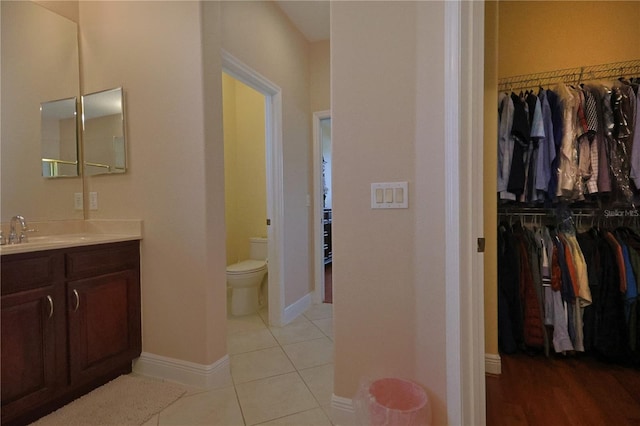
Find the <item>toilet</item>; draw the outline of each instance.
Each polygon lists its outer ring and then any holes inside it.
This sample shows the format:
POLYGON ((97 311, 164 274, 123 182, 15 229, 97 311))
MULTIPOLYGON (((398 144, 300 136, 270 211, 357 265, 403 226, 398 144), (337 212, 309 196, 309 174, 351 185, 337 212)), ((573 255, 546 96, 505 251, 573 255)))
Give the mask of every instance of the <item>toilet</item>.
POLYGON ((249 239, 250 249, 250 258, 228 266, 226 270, 227 284, 231 291, 231 315, 236 316, 249 315, 257 312, 260 307, 260 297, 261 285, 268 271, 267 260, 267 238, 254 237, 249 239))

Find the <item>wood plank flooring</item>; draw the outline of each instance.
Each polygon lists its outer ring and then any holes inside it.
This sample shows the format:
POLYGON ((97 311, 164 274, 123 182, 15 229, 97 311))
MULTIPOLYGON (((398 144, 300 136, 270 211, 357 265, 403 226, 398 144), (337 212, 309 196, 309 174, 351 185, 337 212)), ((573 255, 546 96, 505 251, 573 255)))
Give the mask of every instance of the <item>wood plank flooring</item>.
POLYGON ((329 263, 325 265, 325 280, 324 303, 332 303, 333 296, 332 295, 332 265, 333 264, 329 263))
POLYGON ((500 376, 486 375, 487 426, 516 426, 595 425, 640 425, 640 370, 603 363, 586 356, 574 357, 553 356, 548 358, 523 354, 502 355, 502 372, 500 376))

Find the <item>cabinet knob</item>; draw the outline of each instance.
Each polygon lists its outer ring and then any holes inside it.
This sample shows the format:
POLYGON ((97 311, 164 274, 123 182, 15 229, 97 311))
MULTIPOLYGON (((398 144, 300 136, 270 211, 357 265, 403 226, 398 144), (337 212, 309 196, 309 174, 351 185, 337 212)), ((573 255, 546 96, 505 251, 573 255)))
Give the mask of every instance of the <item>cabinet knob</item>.
POLYGON ((48 318, 51 319, 54 313, 54 303, 53 298, 49 295, 47 295, 46 299, 47 299, 49 306, 49 313, 48 318))
POLYGON ((73 289, 73 294, 75 298, 75 303, 73 311, 75 312, 78 310, 80 301, 79 296, 79 295, 76 289, 73 289))

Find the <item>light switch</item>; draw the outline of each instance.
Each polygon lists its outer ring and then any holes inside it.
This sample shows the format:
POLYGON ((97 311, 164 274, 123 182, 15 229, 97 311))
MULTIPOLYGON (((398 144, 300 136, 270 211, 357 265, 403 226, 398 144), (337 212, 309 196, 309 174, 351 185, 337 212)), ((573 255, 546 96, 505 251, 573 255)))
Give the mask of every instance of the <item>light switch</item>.
POLYGON ((371 183, 371 209, 385 209, 408 208, 408 182, 383 182, 381 183, 371 183))
POLYGON ((401 187, 397 188, 395 188, 395 190, 394 199, 396 203, 403 203, 404 201, 404 189, 401 187))
POLYGON ((382 188, 376 188, 375 191, 375 202, 378 203, 382 203, 384 202, 383 195, 384 192, 382 188))
POLYGON ((393 201, 393 189, 391 188, 386 188, 384 192, 384 202, 387 203, 392 203, 393 201))

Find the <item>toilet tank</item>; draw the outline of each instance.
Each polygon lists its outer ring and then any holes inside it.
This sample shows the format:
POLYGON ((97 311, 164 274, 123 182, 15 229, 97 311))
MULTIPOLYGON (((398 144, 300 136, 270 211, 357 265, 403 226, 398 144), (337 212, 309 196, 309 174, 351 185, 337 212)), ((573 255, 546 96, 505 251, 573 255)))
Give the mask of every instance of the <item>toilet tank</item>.
POLYGON ((250 240, 250 259, 259 260, 266 260, 268 256, 268 239, 261 237, 251 237, 250 240))

